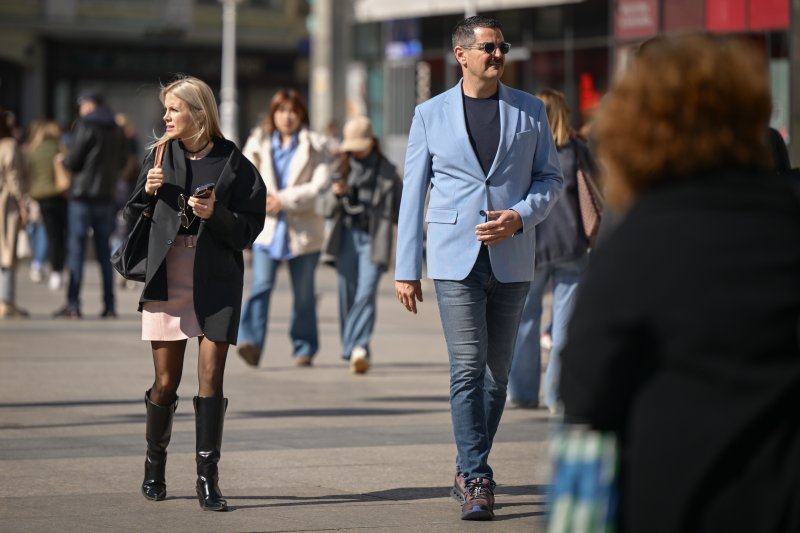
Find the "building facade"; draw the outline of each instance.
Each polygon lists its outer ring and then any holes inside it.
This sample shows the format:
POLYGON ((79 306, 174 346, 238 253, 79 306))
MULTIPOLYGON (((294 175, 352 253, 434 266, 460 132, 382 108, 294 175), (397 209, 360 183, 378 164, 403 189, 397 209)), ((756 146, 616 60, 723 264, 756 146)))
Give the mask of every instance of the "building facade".
POLYGON ((406 138, 415 104, 452 86, 460 75, 449 44, 452 27, 466 15, 478 13, 495 16, 502 23, 505 39, 512 44, 503 81, 509 85, 533 93, 547 87, 562 90, 568 97, 576 130, 589 120, 603 93, 608 89, 616 69, 624 65, 632 49, 645 40, 660 34, 702 31, 745 36, 755 41, 769 59, 774 108, 772 123, 788 140, 790 105, 790 63, 789 56, 790 0, 495 0, 444 0, 436 3, 419 0, 389 3, 378 0, 354 0, 353 64, 349 69, 361 83, 349 83, 360 90, 361 107, 368 111, 395 161, 402 162, 406 138))
MULTIPOLYGON (((218 92, 221 81, 222 6, 219 0, 0 0, 0 105, 14 112, 22 126, 37 118, 54 118, 66 127, 75 117, 75 99, 83 90, 96 89, 104 93, 115 111, 129 115, 137 126, 140 138, 145 141, 163 130, 162 108, 158 98, 159 85, 182 73, 198 76, 218 92)), ((275 89, 288 86, 307 92, 309 76, 309 42, 306 23, 309 7, 305 0, 239 0, 237 21, 237 71, 239 139, 245 138, 248 130, 259 122, 275 89)))

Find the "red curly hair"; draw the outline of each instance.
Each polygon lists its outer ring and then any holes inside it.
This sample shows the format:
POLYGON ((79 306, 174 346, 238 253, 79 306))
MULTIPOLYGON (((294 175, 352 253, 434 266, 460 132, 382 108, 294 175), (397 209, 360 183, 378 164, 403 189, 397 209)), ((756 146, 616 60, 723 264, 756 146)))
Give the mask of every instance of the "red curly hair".
POLYGON ((607 197, 611 207, 622 209, 643 189, 656 182, 699 175, 716 169, 733 168, 768 168, 770 160, 766 133, 771 112, 771 98, 765 57, 753 44, 745 40, 702 35, 689 35, 675 38, 661 38, 641 48, 628 70, 622 73, 601 105, 595 125, 598 154, 607 171, 607 197))

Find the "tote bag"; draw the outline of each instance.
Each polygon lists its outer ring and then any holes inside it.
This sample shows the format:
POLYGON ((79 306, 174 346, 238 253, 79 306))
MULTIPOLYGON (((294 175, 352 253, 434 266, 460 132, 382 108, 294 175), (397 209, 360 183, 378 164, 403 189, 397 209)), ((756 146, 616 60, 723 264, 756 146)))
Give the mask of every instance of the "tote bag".
MULTIPOLYGON (((144 209, 134 225, 130 233, 111 257, 111 263, 114 269, 124 278, 128 280, 144 282, 147 268, 147 256, 150 226, 152 221, 153 207, 149 206, 144 209)), ((164 144, 157 146, 154 161, 154 168, 160 167, 162 163, 164 144)))

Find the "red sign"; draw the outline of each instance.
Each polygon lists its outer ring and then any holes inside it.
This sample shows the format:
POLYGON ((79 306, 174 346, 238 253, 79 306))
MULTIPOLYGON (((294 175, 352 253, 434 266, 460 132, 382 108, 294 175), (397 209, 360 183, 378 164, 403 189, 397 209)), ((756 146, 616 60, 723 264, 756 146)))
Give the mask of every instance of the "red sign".
POLYGON ((790 0, 749 0, 748 18, 749 20, 749 29, 754 30, 780 30, 789 28, 790 0))
POLYGON ((616 3, 615 22, 615 36, 620 39, 638 39, 650 37, 658 33, 659 29, 659 17, 658 0, 618 0, 616 3))
POLYGON ((711 31, 728 32, 740 32, 746 30, 746 0, 706 0, 706 28, 711 31))

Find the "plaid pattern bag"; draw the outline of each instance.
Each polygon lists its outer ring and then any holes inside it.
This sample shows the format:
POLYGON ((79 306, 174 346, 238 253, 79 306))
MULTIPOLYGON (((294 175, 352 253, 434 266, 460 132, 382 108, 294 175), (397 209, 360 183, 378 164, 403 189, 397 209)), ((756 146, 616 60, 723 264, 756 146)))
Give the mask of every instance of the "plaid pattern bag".
POLYGON ((616 510, 618 497, 618 459, 617 438, 613 433, 594 431, 587 426, 564 425, 551 440, 551 456, 553 463, 553 474, 549 504, 548 533, 613 533, 615 529, 616 510))

